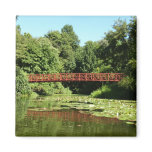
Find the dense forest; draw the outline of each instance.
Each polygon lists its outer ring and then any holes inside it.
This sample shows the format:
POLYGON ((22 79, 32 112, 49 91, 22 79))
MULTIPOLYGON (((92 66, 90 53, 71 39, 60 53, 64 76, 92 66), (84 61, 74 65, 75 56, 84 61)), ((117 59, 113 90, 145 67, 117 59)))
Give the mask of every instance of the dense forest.
POLYGON ((73 28, 71 25, 66 25, 59 31, 50 31, 43 36, 44 37, 34 38, 28 33, 21 34, 21 29, 19 25, 16 26, 16 94, 17 96, 25 94, 26 95, 31 95, 32 93, 36 93, 40 95, 67 94, 85 94, 89 95, 93 97, 103 98, 124 99, 136 99, 136 19, 137 18, 133 17, 128 24, 124 21, 120 19, 114 22, 113 29, 105 34, 105 37, 101 40, 95 42, 91 41, 87 41, 84 46, 80 46, 80 41, 73 28), (35 73, 35 74, 56 73, 107 73, 125 73, 126 77, 119 82, 62 82, 40 83, 28 83, 28 74, 35 73))

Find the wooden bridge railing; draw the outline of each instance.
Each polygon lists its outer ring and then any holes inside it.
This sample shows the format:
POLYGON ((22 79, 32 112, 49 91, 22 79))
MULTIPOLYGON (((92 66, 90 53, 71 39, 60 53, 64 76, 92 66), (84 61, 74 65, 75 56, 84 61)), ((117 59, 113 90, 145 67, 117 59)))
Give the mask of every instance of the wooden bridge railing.
POLYGON ((29 82, 55 82, 72 81, 120 81, 124 76, 124 74, 122 73, 55 73, 51 74, 30 74, 29 77, 29 82))

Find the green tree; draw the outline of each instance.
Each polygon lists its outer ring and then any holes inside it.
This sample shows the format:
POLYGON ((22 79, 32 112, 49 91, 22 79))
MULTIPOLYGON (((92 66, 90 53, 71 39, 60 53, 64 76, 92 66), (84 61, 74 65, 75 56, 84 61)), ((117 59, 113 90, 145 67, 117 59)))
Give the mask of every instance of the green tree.
POLYGON ((65 25, 62 29, 61 28, 62 38, 67 39, 67 40, 72 48, 74 52, 75 50, 76 52, 76 50, 79 46, 79 44, 80 40, 79 40, 77 35, 75 33, 72 26, 70 25, 65 25))
POLYGON ((16 93, 19 94, 26 94, 30 95, 31 93, 31 89, 27 79, 27 74, 21 69, 17 66, 16 69, 16 93))
POLYGON ((102 49, 103 49, 103 45, 101 45, 101 49, 102 54, 101 56, 105 58, 105 62, 109 65, 110 64, 112 68, 113 66, 114 71, 111 72, 124 72, 128 59, 128 44, 127 42, 128 30, 126 22, 121 20, 117 20, 113 26, 114 31, 108 31, 110 32, 106 33, 105 40, 107 41, 107 45, 104 49, 104 52, 102 49))
POLYGON ((52 32, 48 32, 45 36, 47 38, 51 41, 53 47, 57 48, 61 48, 60 47, 62 43, 62 36, 60 32, 58 31, 50 31, 52 32))
POLYGON ((120 83, 120 85, 131 90, 132 97, 135 99, 136 97, 136 28, 137 24, 136 21, 136 17, 133 17, 130 22, 128 26, 129 31, 128 36, 129 36, 128 41, 129 50, 128 53, 128 63, 126 65, 126 73, 127 77, 123 79, 120 83))
POLYGON ((83 46, 83 50, 81 54, 82 56, 81 61, 80 72, 87 73, 91 73, 96 65, 96 58, 95 53, 94 53, 96 48, 94 44, 95 43, 91 41, 87 41, 89 42, 86 42, 84 48, 83 46))

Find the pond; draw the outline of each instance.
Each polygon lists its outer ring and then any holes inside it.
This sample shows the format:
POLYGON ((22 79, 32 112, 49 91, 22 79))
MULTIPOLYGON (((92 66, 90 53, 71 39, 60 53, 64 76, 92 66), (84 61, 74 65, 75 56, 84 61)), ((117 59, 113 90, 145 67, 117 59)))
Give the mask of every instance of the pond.
MULTIPOLYGON (((20 98, 16 100, 16 135, 19 136, 136 136, 136 121, 130 120, 120 120, 119 117, 102 116, 105 110, 106 110, 105 106, 101 100, 102 108, 95 104, 97 102, 99 106, 99 102, 95 101, 86 96, 69 96, 71 97, 63 96, 52 96, 50 97, 39 97, 35 99, 20 98)), ((115 101, 111 101, 112 106, 115 101)), ((130 104, 130 102, 126 102, 126 104, 130 104)), ((107 105, 109 105, 106 100, 107 105)), ((115 107, 118 108, 118 105, 115 107)))

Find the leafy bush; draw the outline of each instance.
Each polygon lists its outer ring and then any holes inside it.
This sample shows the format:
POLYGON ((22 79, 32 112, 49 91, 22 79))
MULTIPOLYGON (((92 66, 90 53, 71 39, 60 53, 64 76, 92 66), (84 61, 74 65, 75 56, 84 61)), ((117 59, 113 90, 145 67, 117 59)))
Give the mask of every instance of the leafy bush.
POLYGON ((108 96, 111 91, 111 87, 110 89, 107 85, 103 85, 102 87, 92 92, 91 95, 92 97, 101 98, 99 97, 104 98, 106 98, 107 94, 108 96))
POLYGON ((27 79, 27 74, 22 70, 18 67, 16 67, 16 93, 19 94, 25 94, 30 95, 32 93, 31 90, 30 86, 27 79))
POLYGON ((126 76, 128 77, 123 78, 119 83, 118 81, 119 86, 123 87, 127 89, 130 89, 132 91, 136 91, 136 79, 135 79, 132 77, 126 76))
POLYGON ((68 86, 68 88, 64 88, 63 93, 64 94, 72 94, 72 92, 69 88, 68 86))
POLYGON ((91 93, 91 97, 97 98, 101 98, 116 99, 135 99, 136 96, 135 95, 130 89, 122 87, 123 86, 119 86, 119 84, 114 84, 107 86, 108 85, 104 85, 100 88, 96 90, 91 93))
POLYGON ((42 83, 37 83, 39 84, 35 83, 32 87, 32 90, 38 94, 41 95, 52 95, 53 93, 51 88, 48 84, 42 83))
POLYGON ((54 84, 54 93, 57 94, 72 94, 72 92, 68 87, 66 88, 61 84, 63 83, 57 82, 55 83, 54 84))
POLYGON ((46 95, 61 94, 69 94, 73 93, 68 89, 70 88, 64 88, 62 84, 63 83, 57 82, 53 83, 53 82, 49 83, 35 83, 31 84, 31 87, 33 91, 40 95, 46 95))
POLYGON ((101 88, 97 90, 96 90, 91 93, 91 97, 97 98, 101 96, 102 92, 101 93, 101 88))

